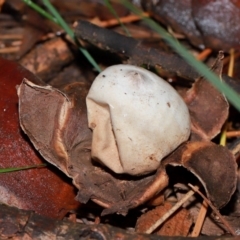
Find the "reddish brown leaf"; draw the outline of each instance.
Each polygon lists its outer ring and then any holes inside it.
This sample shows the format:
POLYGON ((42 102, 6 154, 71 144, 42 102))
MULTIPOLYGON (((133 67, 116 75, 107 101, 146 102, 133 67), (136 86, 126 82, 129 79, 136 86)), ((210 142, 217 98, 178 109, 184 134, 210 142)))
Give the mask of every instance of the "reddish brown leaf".
MULTIPOLYGON (((52 217, 62 218, 69 210, 78 208, 79 203, 74 200, 75 194, 75 189, 65 178, 61 173, 51 168, 43 168, 39 169, 34 169, 10 173, 0 174, 0 198, 1 202, 21 208, 32 210, 40 214, 52 217)), ((0 104, 1 108, 0 115, 0 168, 19 167, 40 164, 44 161, 33 148, 26 136, 20 129, 18 117, 18 110, 17 106, 18 100, 16 89, 16 85, 21 83, 22 79, 26 77, 36 82, 40 81, 36 77, 19 65, 13 62, 2 59, 0 59, 0 104)))

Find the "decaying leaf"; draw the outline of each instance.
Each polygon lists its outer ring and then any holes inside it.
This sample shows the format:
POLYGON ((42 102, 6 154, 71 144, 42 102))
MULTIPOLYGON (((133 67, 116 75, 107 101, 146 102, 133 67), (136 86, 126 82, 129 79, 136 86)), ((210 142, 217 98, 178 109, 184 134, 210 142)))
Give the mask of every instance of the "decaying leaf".
POLYGON ((193 19, 192 14, 192 0, 186 0, 182 1, 174 0, 176 1, 170 0, 159 1, 147 0, 141 0, 142 4, 145 10, 149 11, 152 16, 162 23, 172 27, 173 30, 186 36, 192 44, 200 48, 204 47, 200 32, 196 26, 193 19))
MULTIPOLYGON (((157 235, 166 236, 187 236, 189 232, 192 222, 191 216, 188 210, 182 208, 174 214, 175 215, 168 218, 165 222, 154 231, 157 235)), ((167 212, 173 207, 171 203, 165 202, 164 205, 159 206, 152 210, 145 213, 137 220, 136 227, 136 232, 140 233, 142 232, 143 233, 150 227, 167 212)))
POLYGON ((73 55, 69 48, 67 44, 63 39, 59 37, 60 38, 55 38, 41 44, 34 48, 20 60, 20 64, 33 73, 40 77, 44 81, 50 81, 63 67, 71 62, 73 58, 73 55))
MULTIPOLYGON (((67 21, 69 19, 77 20, 75 15, 77 14, 82 17, 84 16, 88 18, 98 18, 101 20, 107 20, 115 18, 111 12, 104 3, 104 1, 86 0, 82 0, 80 1, 76 0, 72 0, 68 2, 64 2, 56 0, 54 0, 53 3, 55 7, 63 13, 65 13, 67 21), (76 14, 66 14, 66 12, 69 13, 73 12, 76 14)), ((114 2, 111 2, 112 6, 118 17, 120 17, 124 16, 128 13, 128 9, 124 8, 122 4, 116 1, 112 1, 114 2)))
POLYGON ((187 0, 183 1, 173 0, 156 1, 150 0, 142 0, 142 3, 146 10, 150 12, 156 19, 165 24, 172 27, 176 31, 184 34, 194 46, 202 48, 205 46, 215 50, 225 50, 227 51, 231 48, 240 48, 240 43, 239 39, 240 35, 240 28, 238 23, 240 19, 240 0, 220 0, 216 1, 210 0, 187 0))
POLYGON ((22 43, 18 52, 18 57, 19 59, 33 47, 41 38, 41 37, 49 31, 50 27, 49 23, 42 16, 38 14, 32 9, 22 2, 18 1, 6 1, 5 6, 6 7, 11 9, 15 14, 16 19, 20 20, 24 26, 22 37, 22 43), (20 16, 25 16, 23 17, 20 16))
POLYGON ((205 46, 217 50, 222 50, 227 51, 231 48, 235 48, 239 49, 240 45, 240 40, 239 42, 240 34, 240 28, 239 24, 237 24, 240 20, 240 0, 220 0, 216 1, 210 0, 192 0, 192 11, 193 17, 197 27, 201 32, 202 36, 205 46))

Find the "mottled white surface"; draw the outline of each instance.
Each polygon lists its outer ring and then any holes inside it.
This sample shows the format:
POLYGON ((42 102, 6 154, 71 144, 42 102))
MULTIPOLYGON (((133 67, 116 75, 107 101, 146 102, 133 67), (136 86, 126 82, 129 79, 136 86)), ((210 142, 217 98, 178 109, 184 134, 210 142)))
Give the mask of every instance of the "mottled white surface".
POLYGON ((93 130, 92 151, 92 157, 106 166, 116 173, 125 173, 133 175, 142 175, 157 169, 162 158, 172 152, 175 148, 188 139, 190 132, 190 119, 187 107, 182 99, 176 91, 165 81, 151 72, 142 68, 130 65, 115 65, 108 68, 99 74, 94 81, 87 97, 87 103, 89 127, 93 130))

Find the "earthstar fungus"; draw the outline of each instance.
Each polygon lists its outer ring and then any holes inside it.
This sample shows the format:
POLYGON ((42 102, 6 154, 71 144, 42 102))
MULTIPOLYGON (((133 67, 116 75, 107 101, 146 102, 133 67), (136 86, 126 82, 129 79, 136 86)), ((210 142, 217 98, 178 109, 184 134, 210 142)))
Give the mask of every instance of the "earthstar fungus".
MULTIPOLYGON (((93 83, 90 92, 88 83, 64 78, 60 83, 50 86, 46 84, 40 85, 25 79, 18 88, 20 124, 23 130, 29 137, 35 147, 45 159, 56 166, 68 176, 73 179, 73 184, 80 190, 75 198, 83 204, 91 200, 105 208, 101 215, 111 214, 117 212, 124 215, 131 209, 144 203, 168 186, 168 176, 164 168, 168 165, 185 167, 197 177, 204 187, 208 196, 217 207, 222 207, 228 202, 236 188, 237 168, 234 157, 226 147, 222 147, 210 142, 213 137, 217 135, 228 115, 228 104, 224 96, 213 88, 209 87, 205 79, 201 79, 192 87, 184 98, 188 106, 188 110, 181 98, 172 87, 154 74, 141 68, 127 65, 116 65, 108 68, 99 75, 93 83), (216 108, 212 109, 208 119, 197 114, 199 109, 207 110, 212 100, 207 96, 213 96, 221 100, 215 102, 216 108), (224 177, 224 189, 219 187, 219 181, 224 177), (169 147, 169 135, 173 140, 173 145, 169 147), (153 153, 156 161, 149 159, 153 153), (189 139, 191 118, 191 136, 189 139), (216 119, 220 119, 216 125, 216 119), (182 106, 183 112, 179 111, 182 106)), ((222 57, 220 56, 216 64, 221 67, 214 73, 221 74, 222 57)))

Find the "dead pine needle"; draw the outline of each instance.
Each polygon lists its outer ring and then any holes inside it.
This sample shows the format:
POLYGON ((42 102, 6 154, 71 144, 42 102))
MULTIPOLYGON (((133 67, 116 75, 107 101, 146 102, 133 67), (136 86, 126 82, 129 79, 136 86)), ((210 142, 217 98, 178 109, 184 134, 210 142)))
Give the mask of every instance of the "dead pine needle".
POLYGON ((234 50, 232 47, 230 50, 230 58, 228 70, 228 76, 233 77, 234 71, 234 57, 235 53, 234 55, 234 50))
POLYGON ((7 40, 22 39, 23 37, 23 35, 21 34, 1 34, 0 37, 1 40, 7 40))
POLYGON ((212 209, 214 212, 219 218, 222 222, 226 228, 233 236, 237 236, 237 235, 230 225, 222 216, 219 212, 213 205, 199 190, 199 189, 194 186, 190 184, 187 185, 190 187, 201 196, 212 209))
POLYGON ((202 204, 199 212, 198 217, 195 224, 194 228, 192 232, 191 237, 198 237, 201 231, 205 218, 207 212, 208 206, 207 202, 204 200, 202 204))
POLYGON ((163 223, 175 212, 192 196, 193 196, 195 192, 192 190, 191 190, 179 201, 166 213, 150 227, 145 231, 145 233, 150 234, 156 229, 163 223))
POLYGON ((198 54, 196 58, 200 61, 202 61, 208 57, 212 52, 212 49, 208 48, 207 48, 202 51, 202 52, 198 54))
MULTIPOLYGON (((114 19, 116 18, 104 21, 100 21, 99 19, 94 19, 91 21, 92 23, 97 25, 101 27, 110 27, 114 26, 119 25, 119 23, 118 19, 114 19)), ((119 18, 119 20, 123 23, 129 23, 141 20, 142 18, 136 15, 132 14, 124 17, 119 18)), ((143 13, 145 14, 143 15, 147 17, 148 15, 147 13, 143 13)))
POLYGON ((234 131, 230 131, 226 132, 226 137, 229 138, 236 137, 240 137, 240 131, 238 130, 234 131))
POLYGON ((0 48, 0 54, 14 53, 18 52, 20 48, 18 47, 20 46, 15 46, 13 47, 8 47, 0 48))
MULTIPOLYGON (((231 53, 230 55, 225 57, 223 61, 223 65, 225 65, 229 64, 231 56, 231 53)), ((234 54, 234 60, 238 59, 240 56, 240 52, 239 51, 235 51, 234 54)))

